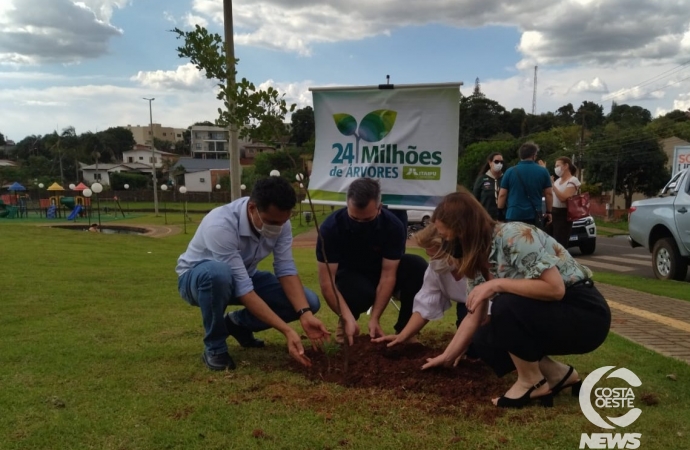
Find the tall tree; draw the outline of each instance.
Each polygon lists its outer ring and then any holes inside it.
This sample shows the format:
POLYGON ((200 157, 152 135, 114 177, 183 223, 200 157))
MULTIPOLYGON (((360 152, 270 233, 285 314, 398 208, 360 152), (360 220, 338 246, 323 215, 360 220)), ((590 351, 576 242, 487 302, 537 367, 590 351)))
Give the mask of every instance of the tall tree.
POLYGON ((575 111, 571 102, 567 104, 562 106, 558 108, 555 114, 559 126, 572 125, 575 121, 575 111))
POLYGON ((615 183, 615 194, 624 196, 626 209, 631 206, 633 193, 641 193, 647 196, 653 196, 663 187, 670 177, 670 173, 666 167, 667 156, 661 148, 657 136, 644 129, 638 128, 621 129, 612 124, 604 130, 602 138, 590 144, 586 156, 588 171, 588 182, 592 184, 601 183, 602 188, 606 190, 612 190, 615 183))
POLYGON ((215 123, 220 126, 231 126, 237 129, 240 137, 248 137, 252 127, 256 127, 266 119, 277 118, 282 122, 286 114, 294 110, 296 104, 288 105, 281 94, 274 88, 270 87, 264 91, 259 89, 251 82, 244 77, 233 86, 228 85, 227 81, 230 70, 235 71, 234 67, 228 68, 226 62, 226 53, 224 41, 218 33, 209 33, 207 29, 196 24, 195 30, 186 32, 177 28, 171 31, 184 41, 183 45, 177 48, 178 56, 182 58, 187 58, 209 79, 214 80, 219 88, 217 98, 224 103, 225 108, 218 108, 218 117, 215 123))
POLYGON ((4 146, 6 143, 5 137, 1 132, 0 134, 0 145, 4 146))
POLYGON ((459 107, 460 109, 459 115, 460 141, 461 149, 472 143, 487 139, 504 131, 503 128, 504 115, 506 112, 505 108, 497 102, 486 97, 483 94, 479 95, 473 95, 461 98, 459 107))
POLYGON ((603 106, 597 104, 593 102, 584 101, 575 114, 574 119, 576 124, 581 125, 590 130, 598 127, 604 124, 605 118, 603 111, 603 106))
POLYGON ((292 128, 291 133, 291 142, 300 147, 314 137, 315 131, 314 110, 310 105, 297 110, 292 114, 291 121, 292 128))
POLYGON ((620 104, 622 105, 615 104, 606 120, 609 123, 615 123, 624 128, 631 127, 643 127, 650 123, 652 119, 650 111, 639 106, 632 106, 625 104, 620 104))
POLYGON ((98 136, 104 148, 108 150, 113 156, 116 161, 123 161, 123 152, 131 150, 134 147, 135 143, 132 132, 127 128, 118 126, 119 127, 111 127, 98 133, 98 136))

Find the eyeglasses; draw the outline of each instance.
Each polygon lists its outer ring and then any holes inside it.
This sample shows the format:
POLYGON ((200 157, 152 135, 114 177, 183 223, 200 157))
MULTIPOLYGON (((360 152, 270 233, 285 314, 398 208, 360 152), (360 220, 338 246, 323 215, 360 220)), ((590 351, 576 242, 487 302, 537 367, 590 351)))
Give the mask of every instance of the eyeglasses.
POLYGON ((503 163, 503 160, 493 160, 493 162, 494 164, 503 163))

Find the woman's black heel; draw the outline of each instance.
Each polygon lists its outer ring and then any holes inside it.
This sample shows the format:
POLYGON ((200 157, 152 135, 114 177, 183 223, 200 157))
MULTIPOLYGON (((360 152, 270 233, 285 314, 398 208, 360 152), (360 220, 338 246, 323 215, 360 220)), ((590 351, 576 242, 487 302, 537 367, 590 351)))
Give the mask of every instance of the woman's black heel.
POLYGON ((571 393, 573 397, 579 396, 579 394, 582 384, 581 379, 576 382, 569 385, 565 385, 565 383, 570 377, 574 371, 574 367, 569 365, 569 369, 565 376, 553 387, 551 389, 551 393, 555 396, 564 389, 571 387, 571 393))
POLYGON ((546 395, 532 398, 530 395, 535 390, 546 384, 547 380, 545 378, 530 388, 522 397, 516 399, 508 398, 502 395, 495 404, 499 407, 508 408, 514 408, 518 409, 523 407, 533 401, 537 401, 544 407, 553 407, 553 395, 550 393, 546 395))

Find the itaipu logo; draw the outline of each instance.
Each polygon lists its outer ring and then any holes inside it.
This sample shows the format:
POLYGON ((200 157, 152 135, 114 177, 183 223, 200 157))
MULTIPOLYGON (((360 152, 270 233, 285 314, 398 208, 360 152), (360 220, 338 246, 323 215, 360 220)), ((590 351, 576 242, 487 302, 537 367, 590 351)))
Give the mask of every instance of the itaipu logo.
POLYGON ((417 146, 408 145, 406 150, 399 150, 397 144, 367 145, 363 146, 360 154, 360 141, 371 143, 379 142, 389 135, 396 123, 397 111, 383 109, 373 111, 365 115, 359 124, 353 115, 345 113, 339 113, 332 115, 337 128, 342 135, 355 137, 355 146, 351 143, 333 143, 332 148, 338 152, 330 163, 336 165, 350 165, 345 170, 336 166, 331 169, 330 176, 386 178, 399 178, 399 170, 398 165, 403 165, 402 172, 402 179, 419 180, 440 180, 440 167, 427 167, 431 165, 438 166, 442 163, 441 152, 417 151, 417 146))
MULTIPOLYGON (((634 407, 635 395, 632 388, 641 386, 641 380, 633 372, 626 368, 619 368, 611 372, 606 379, 617 378, 624 380, 630 387, 597 387, 597 383, 616 366, 606 366, 595 370, 587 376, 583 382, 579 397, 579 401, 582 412, 591 423, 603 429, 611 430, 617 427, 625 428, 637 420, 643 411, 634 407), (612 408, 628 408, 627 412, 621 416, 615 417, 606 416, 606 421, 596 409, 605 410, 612 408)), ((639 448, 641 433, 594 433, 590 435, 582 433, 579 448, 604 449, 618 448, 633 449, 639 448)))

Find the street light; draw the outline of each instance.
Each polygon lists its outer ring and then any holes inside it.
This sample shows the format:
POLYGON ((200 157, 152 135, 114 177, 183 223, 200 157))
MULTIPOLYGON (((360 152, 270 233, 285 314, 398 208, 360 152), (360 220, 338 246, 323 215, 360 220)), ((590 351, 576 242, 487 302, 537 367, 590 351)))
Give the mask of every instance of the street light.
MULTIPOLYGON (((82 191, 82 194, 85 198, 90 199, 90 197, 91 197, 93 193, 91 189, 87 188, 82 191)), ((90 200, 89 201, 89 205, 87 205, 87 211, 89 227, 91 226, 90 214, 91 210, 91 204, 90 200)))
POLYGON ((39 183, 38 185, 39 191, 38 195, 39 197, 39 217, 42 217, 42 208, 41 204, 42 196, 42 191, 40 191, 44 188, 44 184, 43 183, 39 183))
POLYGON ((71 183, 70 185, 69 183, 69 188, 70 190, 74 190, 76 186, 75 184, 71 183))
POLYGON ((274 169, 275 170, 271 170, 269 174, 271 176, 280 176, 280 172, 278 170, 274 169))
MULTIPOLYGON (((129 196, 127 194, 127 204, 128 214, 130 214, 129 200, 129 196)), ((129 185, 129 184, 124 184, 124 188, 127 192, 130 186, 129 185)))
POLYGON ((98 218, 99 227, 99 231, 101 231, 101 227, 100 206, 100 195, 98 195, 102 192, 103 188, 103 187, 100 183, 96 182, 97 183, 92 184, 91 189, 96 195, 97 200, 98 218))
POLYGON ((152 116, 152 102, 156 98, 142 98, 149 102, 150 116, 150 129, 151 137, 152 159, 152 174, 153 180, 154 202, 154 207, 155 215, 159 216, 158 206, 157 191, 156 165, 155 147, 155 143, 153 127, 152 116))
MULTIPOLYGON (((163 207, 164 213, 164 219, 166 226, 167 224, 167 205, 164 200, 164 209, 163 207)), ((161 192, 162 190, 161 196, 164 198, 163 192, 167 191, 168 187, 166 184, 162 184, 161 187, 161 192)))
POLYGON ((183 214, 184 230, 184 234, 187 234, 186 222, 187 216, 187 201, 186 197, 187 189, 184 185, 179 188, 180 195, 181 193, 184 197, 184 205, 183 214))

